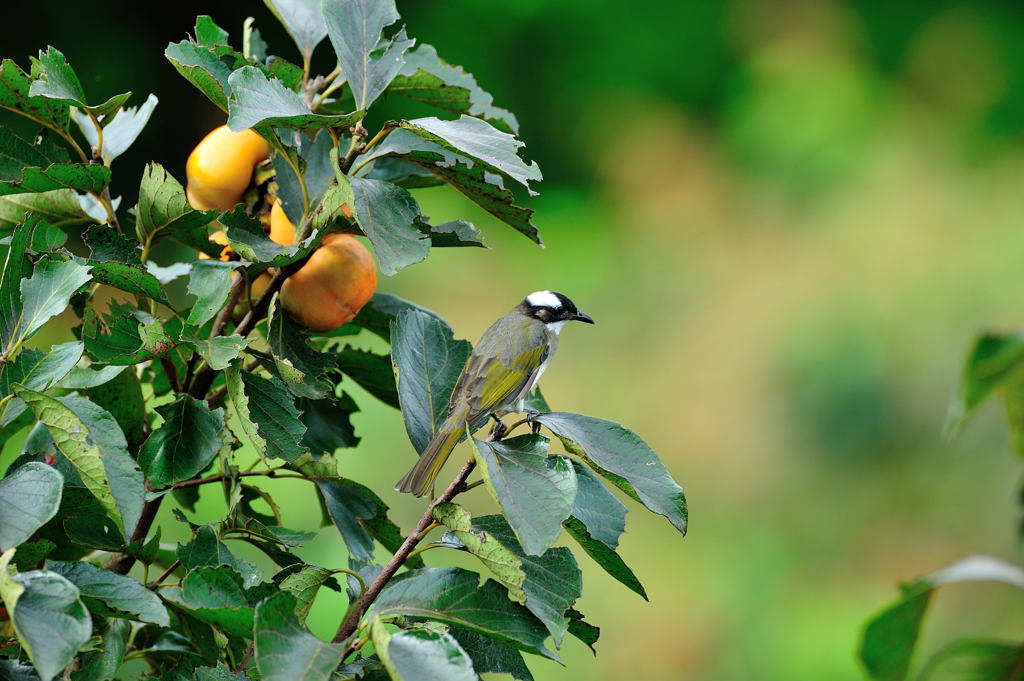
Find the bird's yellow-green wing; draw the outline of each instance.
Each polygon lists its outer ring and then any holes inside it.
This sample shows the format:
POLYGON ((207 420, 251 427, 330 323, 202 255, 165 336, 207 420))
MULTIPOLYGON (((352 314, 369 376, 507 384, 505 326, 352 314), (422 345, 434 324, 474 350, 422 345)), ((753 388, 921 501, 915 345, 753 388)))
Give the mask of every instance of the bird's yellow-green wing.
POLYGON ((469 422, 506 406, 527 387, 533 376, 546 357, 549 347, 545 344, 532 347, 512 356, 483 358, 476 356, 470 359, 461 377, 456 391, 457 397, 462 398, 452 403, 467 403, 470 408, 469 422))

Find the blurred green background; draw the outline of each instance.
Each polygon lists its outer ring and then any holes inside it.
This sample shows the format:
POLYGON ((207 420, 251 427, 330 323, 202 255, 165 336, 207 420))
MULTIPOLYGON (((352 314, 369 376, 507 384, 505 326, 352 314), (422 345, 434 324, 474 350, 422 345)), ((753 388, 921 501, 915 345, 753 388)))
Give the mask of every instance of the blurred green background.
MULTIPOLYGON (((1021 468, 1009 449, 998 409, 990 407, 955 442, 942 441, 941 427, 969 340, 980 327, 1015 327, 1024 315, 1024 9, 1016 3, 972 2, 612 0, 407 0, 399 4, 410 33, 469 71, 520 119, 527 152, 546 173, 540 196, 530 200, 548 248, 539 250, 446 187, 417 192, 425 213, 436 219, 469 218, 482 228, 493 250, 436 250, 428 261, 382 281, 381 287, 435 309, 472 341, 495 318, 533 289, 564 291, 599 323, 566 331, 558 360, 542 384, 553 407, 618 420, 645 436, 688 492, 691 534, 682 540, 661 517, 631 512, 622 551, 651 595, 646 604, 583 557, 585 595, 577 606, 603 631, 596 658, 574 639, 562 650, 568 667, 530 661, 538 679, 698 681, 860 679, 854 653, 864 621, 895 596, 897 584, 976 551, 1021 561, 1016 532, 1021 468)), ((117 162, 113 190, 132 202, 143 163, 158 160, 181 179, 190 147, 224 118, 161 57, 165 43, 185 37, 198 13, 209 13, 240 41, 242 19, 252 14, 274 52, 295 59, 294 49, 260 2, 86 3, 53 0, 17 8, 2 29, 4 54, 21 62, 49 43, 63 50, 96 97, 133 89, 138 104, 151 91, 162 101, 137 146, 117 162)), ((379 490, 404 529, 418 518, 420 503, 388 490, 413 458, 398 414, 352 388, 362 410, 354 419, 364 446, 338 454, 346 474, 379 490)), ((922 641, 927 652, 958 635, 1021 638, 1024 600, 1007 587, 964 585, 939 593, 922 641)), ((289 528, 314 529, 320 516, 308 486, 273 480, 289 528)), ((339 536, 328 527, 306 552, 310 559, 332 567, 345 564, 339 536)), ((343 604, 330 593, 314 608, 313 630, 327 637, 343 604)), ((196 519, 216 519, 218 492, 210 489, 196 519)), ((490 512, 493 503, 479 489, 469 497, 476 512, 490 512)), ((183 538, 183 527, 166 516, 164 538, 183 538)), ((439 549, 425 555, 435 566, 454 559, 439 549)), ((316 55, 330 69, 327 44, 316 55)), ((396 100, 388 111, 411 111, 396 100)))

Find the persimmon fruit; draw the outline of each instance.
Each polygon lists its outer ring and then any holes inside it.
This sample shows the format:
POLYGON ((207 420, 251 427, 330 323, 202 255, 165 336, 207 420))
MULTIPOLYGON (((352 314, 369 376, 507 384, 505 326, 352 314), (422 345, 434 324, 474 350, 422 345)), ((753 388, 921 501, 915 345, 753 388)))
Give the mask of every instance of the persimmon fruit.
POLYGON ((304 265, 285 280, 281 289, 280 298, 283 308, 302 325, 314 331, 324 332, 332 330, 351 320, 373 295, 377 284, 377 272, 373 258, 368 249, 352 235, 335 233, 326 236, 304 265))
POLYGON ((187 182, 186 193, 190 205, 195 209, 208 210, 215 209, 223 211, 230 210, 241 200, 252 179, 254 167, 270 155, 270 147, 266 140, 250 129, 234 132, 226 126, 219 126, 209 133, 194 149, 187 160, 186 169, 187 182))

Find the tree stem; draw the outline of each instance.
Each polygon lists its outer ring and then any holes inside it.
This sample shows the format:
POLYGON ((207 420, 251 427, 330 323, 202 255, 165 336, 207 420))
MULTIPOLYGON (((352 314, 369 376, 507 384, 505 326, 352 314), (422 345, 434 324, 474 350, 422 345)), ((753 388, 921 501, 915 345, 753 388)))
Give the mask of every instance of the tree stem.
POLYGON ((471 458, 463 466, 455 478, 445 491, 430 503, 414 529, 408 536, 379 575, 350 609, 339 626, 332 642, 337 643, 347 640, 357 629, 361 618, 404 563, 425 534, 425 530, 434 523, 433 512, 438 505, 451 501, 456 495, 463 491, 465 481, 476 465, 475 460, 471 458))
MULTIPOLYGON (((155 519, 165 494, 145 502, 139 521, 128 542, 129 546, 136 542, 144 542, 155 519)), ((108 568, 123 575, 128 573, 136 561, 136 557, 128 552, 118 556, 108 568)))

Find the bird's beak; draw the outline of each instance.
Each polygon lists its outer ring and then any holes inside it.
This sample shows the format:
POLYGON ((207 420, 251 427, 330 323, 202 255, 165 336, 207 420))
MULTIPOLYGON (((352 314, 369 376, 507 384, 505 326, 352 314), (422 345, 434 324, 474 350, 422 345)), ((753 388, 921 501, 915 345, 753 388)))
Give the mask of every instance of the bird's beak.
POLYGON ((577 312, 573 318, 574 320, 579 321, 590 324, 595 324, 594 320, 588 315, 581 312, 577 312))

